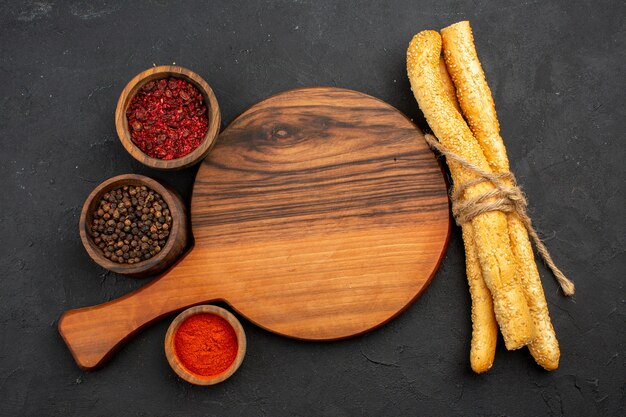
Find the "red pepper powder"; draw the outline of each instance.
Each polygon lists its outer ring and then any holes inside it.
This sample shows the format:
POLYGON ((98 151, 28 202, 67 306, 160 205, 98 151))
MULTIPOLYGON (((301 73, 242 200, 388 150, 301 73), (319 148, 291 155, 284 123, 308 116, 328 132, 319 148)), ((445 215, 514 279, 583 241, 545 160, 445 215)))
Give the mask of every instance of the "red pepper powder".
POLYGON ((196 87, 186 80, 174 78, 166 78, 149 82, 140 89, 134 96, 126 113, 132 141, 147 155, 154 158, 166 160, 181 158, 196 149, 203 141, 208 129, 208 122, 207 109, 202 95, 196 87))
POLYGON ((215 376, 229 369, 235 359, 238 349, 238 342, 236 334, 232 326, 224 318, 208 313, 200 313, 187 318, 178 328, 174 336, 174 351, 184 367, 194 374, 202 376, 215 376))

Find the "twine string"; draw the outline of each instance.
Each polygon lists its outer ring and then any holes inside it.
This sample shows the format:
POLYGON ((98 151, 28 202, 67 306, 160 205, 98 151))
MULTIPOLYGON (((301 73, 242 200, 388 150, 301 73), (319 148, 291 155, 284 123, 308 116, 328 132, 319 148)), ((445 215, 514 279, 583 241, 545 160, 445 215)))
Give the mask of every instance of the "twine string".
POLYGON ((454 186, 450 196, 452 204, 452 213, 458 226, 470 221, 476 216, 493 211, 499 211, 507 213, 516 213, 526 229, 543 261, 550 269, 565 295, 570 296, 575 293, 575 287, 572 281, 567 278, 554 262, 547 248, 541 240, 533 226, 532 221, 527 212, 527 199, 518 184, 515 177, 511 172, 501 173, 491 173, 484 170, 449 150, 432 135, 426 133, 425 138, 427 143, 430 147, 461 166, 476 174, 478 178, 454 186), (495 188, 478 196, 470 198, 463 198, 463 194, 466 189, 484 182, 491 183, 495 188), (507 182, 513 184, 508 186, 507 182))

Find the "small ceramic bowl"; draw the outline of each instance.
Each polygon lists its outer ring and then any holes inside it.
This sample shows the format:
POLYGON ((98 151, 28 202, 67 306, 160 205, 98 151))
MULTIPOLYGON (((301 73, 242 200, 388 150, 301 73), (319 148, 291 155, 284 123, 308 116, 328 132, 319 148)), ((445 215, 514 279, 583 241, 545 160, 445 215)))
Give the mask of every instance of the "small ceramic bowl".
POLYGON ((148 177, 134 174, 125 174, 108 179, 96 187, 87 198, 83 206, 79 222, 79 231, 82 242, 91 259, 104 268, 120 274, 137 277, 153 275, 166 269, 178 259, 185 249, 188 235, 187 228, 187 215, 182 201, 179 195, 173 190, 148 177), (90 233, 93 218, 103 195, 112 190, 117 189, 126 185, 141 185, 153 190, 160 194, 168 205, 172 219, 172 224, 166 244, 158 254, 150 259, 133 264, 120 263, 114 262, 104 256, 103 252, 94 242, 90 233))
POLYGON ((207 305, 199 305, 185 310, 176 317, 169 327, 165 337, 165 343, 164 345, 166 357, 171 367, 178 376, 184 380, 192 384, 205 386, 212 385, 222 382, 227 379, 235 373, 242 363, 246 352, 246 337, 242 326, 235 316, 226 310, 217 306, 207 305), (180 325, 187 319, 192 316, 201 313, 206 313, 215 315, 220 317, 227 321, 232 327, 236 335, 238 343, 238 349, 235 359, 226 371, 212 376, 204 376, 198 375, 188 370, 177 356, 174 344, 174 337, 180 325))
POLYGON ((136 160, 145 165, 156 169, 167 170, 175 170, 189 167, 203 160, 213 146, 219 133, 221 121, 219 106, 213 91, 206 81, 197 74, 187 69, 176 66, 159 66, 144 71, 137 75, 126 85, 119 98, 115 115, 115 124, 118 135, 123 146, 136 160), (131 139, 126 112, 135 94, 148 82, 169 77, 184 79, 192 84, 202 93, 208 112, 208 129, 203 141, 198 148, 181 158, 169 160, 153 158, 144 153, 131 139))

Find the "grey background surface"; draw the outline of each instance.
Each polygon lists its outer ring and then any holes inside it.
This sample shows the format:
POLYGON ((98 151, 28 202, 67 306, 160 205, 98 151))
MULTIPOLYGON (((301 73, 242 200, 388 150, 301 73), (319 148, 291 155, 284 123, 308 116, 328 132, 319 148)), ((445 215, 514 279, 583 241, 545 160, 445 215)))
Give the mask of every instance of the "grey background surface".
POLYGON ((614 416, 625 415, 625 239, 625 117, 626 9, 624 1, 451 1, 445 0, 365 2, 302 1, 231 2, 227 1, 41 1, 0 2, 0 318, 0 415, 108 416, 363 415, 614 416), (574 299, 563 298, 545 267, 540 267, 552 317, 563 352, 560 369, 549 374, 536 365, 527 350, 509 352, 499 345, 493 370, 479 377, 469 370, 470 308, 459 229, 454 228, 445 260, 428 290, 406 312, 382 328, 361 337, 333 343, 305 343, 273 335, 243 321, 250 345, 244 365, 231 380, 211 388, 192 387, 171 372, 163 353, 163 338, 171 317, 149 328, 123 348, 103 369, 88 374, 77 369, 55 326, 62 311, 114 299, 148 282, 116 276, 91 262, 80 244, 77 228, 80 207, 93 186, 114 175, 133 172, 151 175, 172 184, 189 199, 196 167, 174 174, 153 171, 139 165, 121 147, 112 121, 118 96, 128 79, 153 64, 175 63, 195 70, 214 87, 225 124, 252 104, 272 94, 295 87, 325 85, 356 89, 387 101, 427 128, 405 78, 405 49, 413 34, 426 28, 438 29, 464 18, 472 21, 479 54, 492 89, 513 168, 529 198, 532 217, 559 265, 578 285, 574 299))

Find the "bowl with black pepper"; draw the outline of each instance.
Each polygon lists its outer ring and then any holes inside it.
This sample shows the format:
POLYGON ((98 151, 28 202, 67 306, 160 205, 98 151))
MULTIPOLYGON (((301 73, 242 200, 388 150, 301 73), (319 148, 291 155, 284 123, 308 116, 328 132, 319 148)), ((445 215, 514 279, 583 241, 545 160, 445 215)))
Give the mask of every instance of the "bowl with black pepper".
POLYGON ((108 179, 95 188, 84 203, 79 223, 81 240, 90 257, 102 267, 117 273, 136 277, 152 275, 162 271, 174 263, 185 250, 188 235, 186 222, 187 218, 182 200, 175 191, 146 176, 131 174, 125 174, 108 179))
POLYGON ((175 170, 189 167, 203 160, 214 144, 219 133, 221 118, 217 100, 209 84, 197 74, 188 69, 176 66, 159 66, 143 71, 132 79, 123 90, 118 101, 115 116, 116 129, 121 142, 127 151, 137 160, 143 164, 153 168, 165 170, 175 170))

